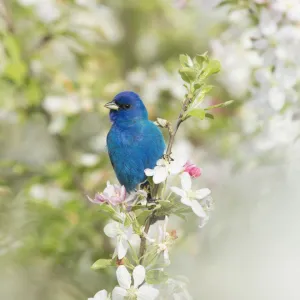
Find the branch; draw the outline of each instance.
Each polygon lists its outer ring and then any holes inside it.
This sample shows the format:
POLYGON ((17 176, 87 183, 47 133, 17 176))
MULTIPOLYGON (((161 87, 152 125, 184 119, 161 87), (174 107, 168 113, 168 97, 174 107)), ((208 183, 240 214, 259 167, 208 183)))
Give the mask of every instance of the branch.
POLYGON ((0 0, 0 4, 1 4, 0 8, 3 7, 4 11, 0 10, 0 14, 1 16, 4 20, 7 26, 7 28, 10 33, 14 33, 15 30, 13 22, 12 15, 11 11, 8 5, 7 0, 0 0))

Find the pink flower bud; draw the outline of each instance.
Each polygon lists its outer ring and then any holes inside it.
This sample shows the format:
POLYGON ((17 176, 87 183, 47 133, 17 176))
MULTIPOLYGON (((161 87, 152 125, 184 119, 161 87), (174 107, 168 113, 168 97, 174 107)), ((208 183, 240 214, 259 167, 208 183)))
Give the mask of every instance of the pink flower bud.
POLYGON ((196 178, 200 176, 202 172, 202 169, 196 166, 197 165, 190 163, 192 162, 187 161, 185 165, 184 166, 184 172, 187 172, 191 177, 196 178))

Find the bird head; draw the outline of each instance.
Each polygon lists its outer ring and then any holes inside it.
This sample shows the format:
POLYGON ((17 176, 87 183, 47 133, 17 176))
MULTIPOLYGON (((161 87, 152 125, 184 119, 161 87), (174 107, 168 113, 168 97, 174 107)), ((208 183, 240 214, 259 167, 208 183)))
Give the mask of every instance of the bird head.
POLYGON ((138 94, 130 91, 125 91, 116 95, 112 101, 105 104, 106 108, 110 109, 110 120, 113 122, 126 122, 135 121, 141 119, 148 119, 148 114, 146 109, 143 103, 138 94))

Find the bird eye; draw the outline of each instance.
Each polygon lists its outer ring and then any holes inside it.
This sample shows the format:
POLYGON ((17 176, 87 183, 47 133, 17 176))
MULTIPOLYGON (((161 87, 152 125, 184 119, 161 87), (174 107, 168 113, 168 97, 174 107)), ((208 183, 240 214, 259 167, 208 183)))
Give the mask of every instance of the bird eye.
POLYGON ((127 109, 129 109, 131 106, 132 105, 126 104, 123 106, 127 109))

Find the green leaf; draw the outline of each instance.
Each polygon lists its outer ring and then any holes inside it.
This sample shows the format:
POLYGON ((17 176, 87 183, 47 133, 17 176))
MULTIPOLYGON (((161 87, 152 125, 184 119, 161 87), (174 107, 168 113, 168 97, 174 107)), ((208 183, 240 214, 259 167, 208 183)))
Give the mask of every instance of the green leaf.
POLYGON ((121 219, 117 217, 117 215, 115 211, 110 205, 106 204, 102 204, 100 207, 100 212, 105 213, 105 215, 106 215, 112 219, 118 222, 122 222, 122 220, 121 219))
POLYGON ((209 61, 202 75, 200 76, 203 78, 205 78, 213 74, 220 72, 221 68, 221 65, 219 61, 217 60, 213 60, 209 61))
POLYGON ((235 101, 231 100, 230 101, 226 101, 226 102, 211 106, 210 106, 204 109, 207 110, 208 110, 216 108, 225 107, 230 105, 235 101))
POLYGON ((180 62, 180 63, 183 67, 187 66, 191 66, 192 65, 192 61, 191 59, 188 55, 184 54, 180 54, 179 58, 180 62))
POLYGON ((183 81, 184 81, 188 83, 190 82, 190 81, 189 77, 185 74, 187 73, 184 73, 179 70, 179 73, 183 81))
POLYGON ((191 82, 195 80, 197 76, 197 72, 193 69, 188 67, 184 67, 180 69, 179 72, 183 80, 187 82, 191 82), (187 80, 185 80, 182 76, 182 74, 185 74, 187 78, 187 80))
POLYGON ((108 267, 113 265, 112 262, 113 262, 112 259, 100 259, 96 261, 91 267, 91 269, 96 270, 100 269, 104 269, 108 267))
POLYGON ((150 270, 146 272, 146 277, 145 279, 148 284, 158 284, 166 282, 168 280, 168 276, 166 272, 159 270, 150 270))
POLYGON ((195 85, 194 83, 194 88, 195 90, 199 90, 203 85, 203 83, 196 83, 195 85))
POLYGON ((100 206, 100 210, 103 212, 105 212, 109 214, 109 215, 113 215, 115 214, 115 210, 109 205, 105 204, 103 204, 100 206))
POLYGON ((188 115, 189 115, 193 117, 196 117, 202 120, 205 118, 205 111, 202 109, 194 109, 190 111, 189 110, 188 115))
POLYGON ((14 62, 19 62, 21 59, 20 48, 17 41, 13 35, 7 34, 4 38, 3 42, 9 55, 11 61, 14 62))
POLYGON ((218 7, 226 6, 227 5, 234 5, 238 4, 238 0, 224 0, 220 2, 217 6, 218 7))
POLYGON ((157 209, 155 214, 158 216, 162 216, 171 214, 173 209, 175 205, 174 203, 166 200, 160 200, 162 201, 158 201, 158 203, 159 207, 157 209))
POLYGON ((142 212, 137 216, 137 220, 140 225, 143 225, 148 217, 152 212, 151 210, 146 210, 142 212))
POLYGON ((199 66, 202 67, 202 66, 204 62, 208 62, 209 60, 207 52, 204 53, 200 55, 197 55, 195 58, 196 61, 199 66))
POLYGON ((7 65, 4 71, 4 74, 10 79, 19 85, 22 84, 27 74, 27 68, 26 64, 21 61, 15 61, 17 62, 12 62, 7 65))
POLYGON ((126 216, 124 224, 125 227, 129 227, 132 223, 131 219, 127 216, 126 216))
POLYGON ((210 119, 214 119, 214 116, 213 115, 209 113, 205 113, 205 117, 210 119))
POLYGON ((40 86, 37 81, 31 80, 28 85, 27 89, 25 90, 25 94, 28 100, 28 103, 32 105, 38 104, 40 102, 42 95, 41 89, 40 86))
POLYGON ((212 90, 214 86, 212 85, 204 85, 201 90, 201 93, 207 94, 212 90))

